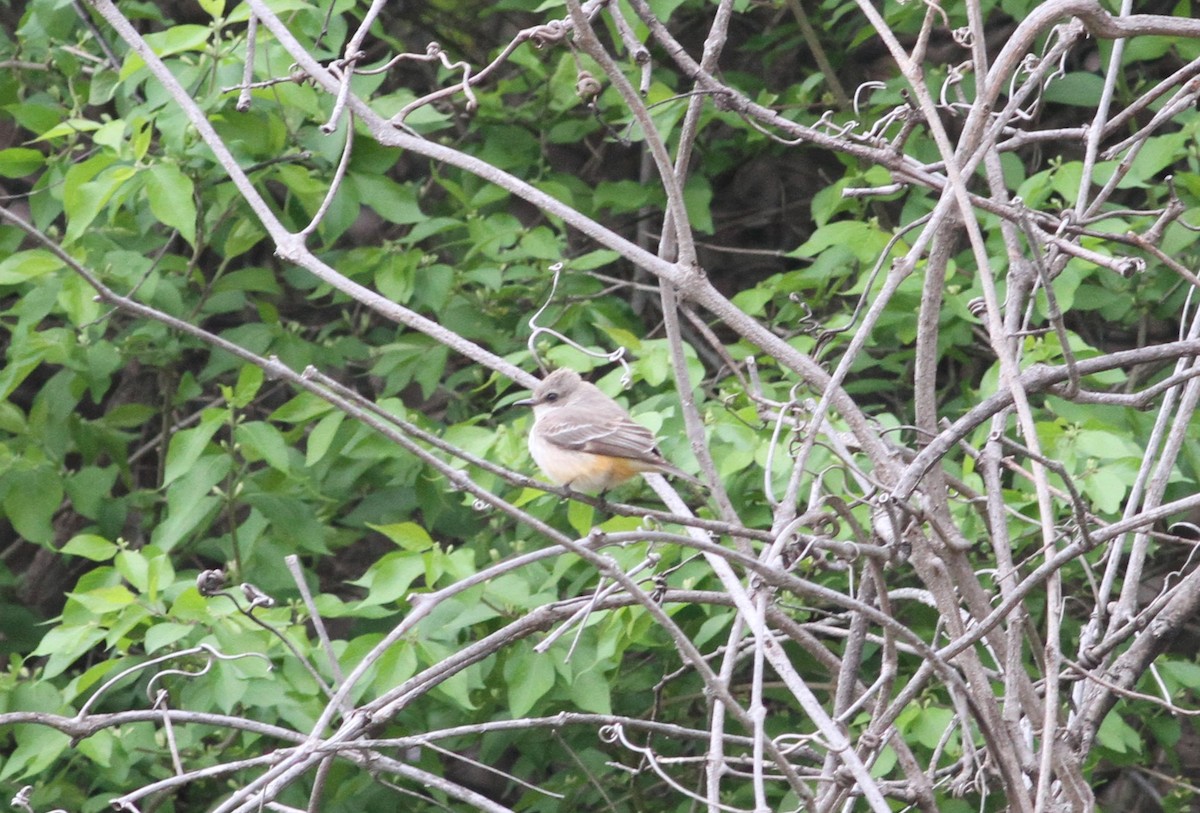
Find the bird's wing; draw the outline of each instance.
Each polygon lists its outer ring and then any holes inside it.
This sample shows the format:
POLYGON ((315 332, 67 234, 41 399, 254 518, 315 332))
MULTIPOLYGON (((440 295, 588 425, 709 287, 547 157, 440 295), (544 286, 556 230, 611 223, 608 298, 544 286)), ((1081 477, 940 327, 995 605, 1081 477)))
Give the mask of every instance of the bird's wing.
POLYGON ((664 461, 656 448, 654 435, 646 428, 623 416, 605 416, 598 420, 592 419, 585 422, 558 419, 544 421, 539 428, 545 440, 561 447, 594 454, 631 459, 651 463, 658 463, 664 461))

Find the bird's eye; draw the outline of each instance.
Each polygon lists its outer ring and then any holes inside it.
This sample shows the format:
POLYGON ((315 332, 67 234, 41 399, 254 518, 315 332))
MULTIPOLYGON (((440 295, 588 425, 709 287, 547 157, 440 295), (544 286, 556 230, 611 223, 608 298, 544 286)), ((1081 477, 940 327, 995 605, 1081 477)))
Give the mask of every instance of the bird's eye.
POLYGON ((559 397, 558 393, 552 392, 546 395, 544 400, 551 403, 557 401, 559 397))

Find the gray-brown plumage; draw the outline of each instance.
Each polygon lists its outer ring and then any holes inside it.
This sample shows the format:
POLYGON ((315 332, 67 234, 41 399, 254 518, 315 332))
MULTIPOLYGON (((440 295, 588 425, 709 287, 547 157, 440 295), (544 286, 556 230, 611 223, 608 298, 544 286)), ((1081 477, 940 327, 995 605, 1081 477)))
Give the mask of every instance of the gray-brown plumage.
POLYGON ((651 471, 669 474, 695 483, 699 482, 666 461, 658 450, 653 433, 633 420, 619 404, 573 370, 562 368, 548 375, 535 389, 532 398, 516 403, 534 407, 535 421, 528 440, 530 452, 541 469, 553 482, 583 491, 605 491, 627 480, 637 473, 651 471))

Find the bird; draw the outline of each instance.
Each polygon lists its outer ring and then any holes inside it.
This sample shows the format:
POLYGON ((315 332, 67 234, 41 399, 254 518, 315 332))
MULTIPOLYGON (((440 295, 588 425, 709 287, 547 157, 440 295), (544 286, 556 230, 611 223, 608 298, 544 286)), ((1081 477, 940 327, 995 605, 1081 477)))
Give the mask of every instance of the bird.
POLYGON ((671 475, 702 486, 700 481, 669 463, 658 450, 655 436, 650 430, 634 421, 623 407, 570 368, 559 368, 545 377, 533 391, 531 398, 518 401, 514 405, 533 407, 534 421, 527 440, 530 453, 541 470, 553 483, 581 492, 602 494, 641 473, 654 472, 671 475))

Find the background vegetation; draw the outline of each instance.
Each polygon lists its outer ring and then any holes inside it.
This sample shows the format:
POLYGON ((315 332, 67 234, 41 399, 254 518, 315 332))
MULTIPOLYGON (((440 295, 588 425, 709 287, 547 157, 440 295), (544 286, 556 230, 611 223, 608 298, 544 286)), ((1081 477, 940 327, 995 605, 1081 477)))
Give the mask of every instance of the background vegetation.
POLYGON ((496 811, 1191 810, 1200 798, 1197 525, 1197 427, 1200 27, 1190 0, 1119 7, 1090 0, 970 0, 963 4, 852 0, 500 0, 0 1, 0 667, 0 786, 22 811, 479 810, 496 811), (640 479, 599 500, 537 483, 524 443, 531 416, 513 405, 548 367, 581 369, 658 433, 664 454, 711 486, 640 479))

